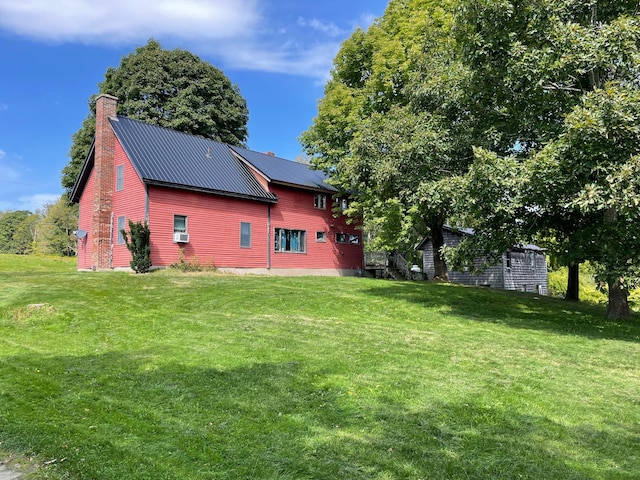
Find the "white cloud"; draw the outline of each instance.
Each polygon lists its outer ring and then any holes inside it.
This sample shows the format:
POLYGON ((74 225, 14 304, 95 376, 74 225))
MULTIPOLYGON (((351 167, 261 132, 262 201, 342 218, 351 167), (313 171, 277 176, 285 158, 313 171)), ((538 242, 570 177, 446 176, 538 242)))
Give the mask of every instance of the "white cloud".
POLYGON ((320 80, 327 80, 332 62, 339 49, 339 42, 333 42, 321 43, 309 46, 289 42, 276 46, 256 47, 252 45, 240 46, 234 46, 233 55, 225 58, 225 62, 230 68, 288 74, 316 78, 320 80))
MULTIPOLYGON (((160 40, 179 40, 182 45, 195 53, 219 60, 222 68, 262 71, 309 77, 322 81, 327 80, 333 59, 348 31, 329 21, 299 17, 296 24, 280 25, 266 17, 268 3, 264 0, 111 0, 104 2, 93 0, 0 0, 0 29, 43 41, 66 42, 78 42, 101 45, 125 45, 145 42, 150 36, 160 40), (283 36, 288 40, 282 43, 283 36)), ((372 15, 363 15, 349 26, 368 27, 376 17, 372 15)))
POLYGON ((18 198, 19 203, 25 208, 33 211, 44 208, 45 205, 49 204, 54 203, 60 198, 60 194, 40 193, 27 196, 22 196, 18 198))
POLYGON ((315 30, 327 35, 331 37, 336 37, 344 35, 346 32, 338 27, 332 22, 325 23, 315 18, 308 20, 302 17, 298 17, 298 25, 305 27, 309 27, 315 30))
POLYGON ((215 40, 238 36, 255 26, 259 20, 258 0, 110 0, 106 3, 93 0, 0 0, 0 26, 19 34, 43 40, 60 41, 77 41, 102 44, 119 44, 147 39, 152 36, 164 36, 191 39, 215 40))

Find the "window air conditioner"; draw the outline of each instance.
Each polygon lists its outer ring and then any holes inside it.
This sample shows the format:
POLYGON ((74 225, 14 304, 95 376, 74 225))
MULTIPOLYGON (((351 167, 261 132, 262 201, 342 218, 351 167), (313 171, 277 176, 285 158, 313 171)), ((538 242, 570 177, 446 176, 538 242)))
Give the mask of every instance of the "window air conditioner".
POLYGON ((189 243, 189 234, 187 233, 177 232, 175 233, 174 234, 174 242, 179 243, 189 243))

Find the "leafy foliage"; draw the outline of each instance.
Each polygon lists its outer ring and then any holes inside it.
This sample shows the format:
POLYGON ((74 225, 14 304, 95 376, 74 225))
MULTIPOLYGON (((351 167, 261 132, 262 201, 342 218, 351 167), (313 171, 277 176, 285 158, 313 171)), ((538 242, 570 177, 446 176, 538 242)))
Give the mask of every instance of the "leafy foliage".
POLYGON ((179 252, 179 258, 178 262, 172 263, 169 267, 180 271, 185 273, 192 272, 215 272, 216 268, 214 264, 200 263, 199 257, 195 256, 187 258, 185 254, 185 248, 180 247, 179 252))
POLYGON ((471 94, 475 99, 473 112, 482 122, 478 124, 491 152, 476 149, 476 162, 465 179, 467 188, 461 190, 460 210, 465 221, 475 227, 477 232, 466 253, 502 248, 509 237, 513 242, 539 240, 567 265, 590 260, 601 267, 599 276, 609 292, 610 316, 628 317, 627 294, 637 280, 638 233, 633 206, 640 194, 637 184, 632 180, 637 168, 637 115, 640 26, 634 14, 637 2, 528 0, 523 2, 463 0, 456 21, 456 30, 471 72, 471 94))
POLYGON ((21 242, 16 242, 14 235, 21 225, 31 214, 31 212, 27 210, 17 210, 19 211, 6 212, 0 219, 0 253, 24 253, 20 251, 22 248, 21 242))
POLYGON ((78 221, 78 205, 70 203, 67 195, 62 195, 56 202, 46 205, 42 220, 39 225, 38 244, 38 248, 41 253, 68 256, 75 256, 77 251, 77 246, 73 231, 77 229, 78 221))
MULTIPOLYGON (((334 62, 334 69, 313 124, 300 138, 308 154, 313 155, 312 164, 328 172, 334 185, 356 197, 351 212, 363 215, 365 229, 374 235, 376 244, 385 249, 413 249, 418 239, 431 231, 432 235, 441 237, 441 229, 451 205, 446 179, 463 172, 473 158, 466 125, 469 120, 465 103, 466 70, 459 60, 459 53, 451 32, 455 1, 417 1, 395 0, 390 3, 383 17, 366 31, 358 30, 344 43, 334 62)), ((438 276, 446 276, 446 268, 436 247, 434 257, 438 276)))
POLYGON ((12 237, 15 250, 14 253, 23 254, 28 254, 37 253, 39 250, 39 246, 38 242, 39 236, 40 226, 43 216, 38 213, 32 213, 21 222, 16 229, 12 237))
MULTIPOLYGON (((117 68, 108 68, 103 82, 99 84, 99 92, 119 97, 118 114, 150 123, 234 145, 243 145, 247 137, 248 110, 244 99, 237 88, 220 70, 191 53, 182 49, 163 50, 158 42, 151 40, 144 46, 139 48, 133 53, 123 58, 117 68)), ((73 186, 83 162, 88 154, 95 130, 95 95, 89 101, 91 112, 80 129, 73 135, 69 162, 62 171, 62 185, 69 191, 73 186)))
POLYGON ((122 236, 124 237, 127 248, 132 253, 132 259, 130 263, 132 269, 137 273, 147 273, 150 269, 152 265, 150 257, 150 230, 146 222, 134 222, 129 219, 129 233, 125 229, 121 230, 122 236))

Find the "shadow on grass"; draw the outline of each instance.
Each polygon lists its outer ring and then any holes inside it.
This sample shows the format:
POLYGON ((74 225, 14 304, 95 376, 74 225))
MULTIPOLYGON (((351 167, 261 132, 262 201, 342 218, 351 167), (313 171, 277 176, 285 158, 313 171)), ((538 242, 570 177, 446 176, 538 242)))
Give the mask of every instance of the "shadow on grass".
POLYGON ((539 416, 496 405, 483 405, 473 398, 454 398, 448 403, 431 403, 425 398, 423 408, 410 410, 388 397, 357 396, 332 384, 330 372, 313 370, 298 362, 244 365, 230 370, 162 363, 160 351, 80 357, 17 356, 0 363, 1 437, 4 447, 26 454, 34 452, 43 460, 56 460, 39 471, 43 478, 107 479, 210 479, 215 478, 368 479, 577 478, 633 478, 640 469, 637 452, 640 448, 638 432, 630 432, 621 425, 602 432, 585 426, 569 427, 539 416))
POLYGON ((505 324, 515 328, 549 330, 555 333, 577 335, 597 339, 601 338, 640 342, 640 325, 638 314, 633 314, 632 319, 627 321, 604 320, 605 309, 601 306, 564 300, 531 294, 432 282, 395 282, 384 286, 363 289, 364 294, 387 298, 391 301, 402 301, 422 305, 430 309, 443 309, 452 314, 471 320, 505 324))

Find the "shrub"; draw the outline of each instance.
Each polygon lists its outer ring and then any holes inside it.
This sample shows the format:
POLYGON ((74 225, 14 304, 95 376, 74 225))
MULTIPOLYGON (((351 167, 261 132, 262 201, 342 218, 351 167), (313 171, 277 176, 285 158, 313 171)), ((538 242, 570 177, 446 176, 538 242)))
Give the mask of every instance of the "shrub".
MULTIPOLYGON (((582 301, 597 304, 606 304, 608 296, 597 290, 595 279, 595 271, 592 265, 587 262, 583 262, 579 268, 579 299, 582 301)), ((560 267, 549 271, 548 278, 548 283, 549 295, 555 297, 564 298, 566 292, 568 272, 567 267, 560 267)))
POLYGON ((121 232, 125 240, 126 246, 132 255, 132 259, 130 263, 132 269, 137 273, 147 273, 152 265, 150 258, 150 231, 147 223, 137 222, 133 222, 129 219, 129 228, 130 230, 128 234, 124 229, 121 232))
POLYGON ((215 265, 200 264, 199 260, 197 256, 195 256, 190 259, 185 258, 184 248, 180 247, 180 254, 178 262, 172 263, 169 267, 173 269, 176 269, 182 272, 194 272, 211 271, 215 271, 216 269, 215 265))

